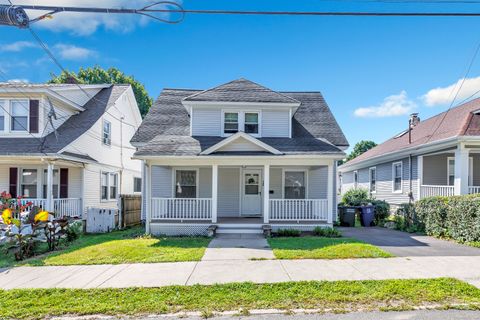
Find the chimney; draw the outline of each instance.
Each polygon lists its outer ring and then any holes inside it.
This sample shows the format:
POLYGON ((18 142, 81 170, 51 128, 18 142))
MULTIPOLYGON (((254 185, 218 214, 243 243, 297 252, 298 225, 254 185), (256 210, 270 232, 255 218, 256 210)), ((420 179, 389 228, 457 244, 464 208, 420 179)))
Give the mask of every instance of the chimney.
POLYGON ((419 119, 418 113, 412 113, 410 116, 409 121, 409 125, 408 129, 409 135, 409 144, 411 144, 411 132, 414 127, 420 122, 420 117, 419 119))

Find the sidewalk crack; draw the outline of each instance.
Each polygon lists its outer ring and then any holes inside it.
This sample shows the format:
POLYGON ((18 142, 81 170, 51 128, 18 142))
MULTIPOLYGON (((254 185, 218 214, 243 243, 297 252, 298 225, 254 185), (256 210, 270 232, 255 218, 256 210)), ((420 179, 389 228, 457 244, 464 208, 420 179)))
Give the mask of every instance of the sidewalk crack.
POLYGON ((192 270, 185 283, 185 285, 188 285, 188 283, 190 280, 190 279, 195 271, 197 266, 198 265, 200 261, 197 261, 195 264, 193 269, 192 270))
MULTIPOLYGON (((98 288, 105 283, 117 275, 121 272, 125 270, 129 267, 131 266, 131 264, 127 264, 126 266, 118 271, 96 286, 96 288, 98 288)), ((113 265, 112 268, 114 267, 113 265)))
POLYGON ((292 281, 292 277, 291 276, 283 264, 281 260, 278 260, 282 268, 286 274, 289 280, 292 281))

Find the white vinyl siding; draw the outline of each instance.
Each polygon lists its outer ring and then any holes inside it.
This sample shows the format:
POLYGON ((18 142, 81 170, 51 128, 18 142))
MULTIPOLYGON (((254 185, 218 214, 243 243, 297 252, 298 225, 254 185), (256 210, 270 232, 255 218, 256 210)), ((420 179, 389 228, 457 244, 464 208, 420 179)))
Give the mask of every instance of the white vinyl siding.
POLYGON ((151 166, 151 196, 155 198, 156 197, 169 198, 173 197, 173 190, 174 188, 173 183, 172 168, 168 167, 160 166, 151 166))
POLYGON ((289 129, 290 123, 290 113, 287 111, 277 111, 264 110, 262 113, 262 137, 289 137, 290 127, 289 129))
POLYGON ((242 137, 239 137, 239 138, 218 149, 217 151, 221 152, 222 151, 230 152, 241 151, 239 152, 246 151, 265 151, 265 149, 247 140, 242 137))
POLYGON ((208 109, 192 108, 192 125, 192 136, 220 136, 222 131, 221 114, 221 109, 208 109))
POLYGON ((316 166, 311 168, 308 172, 308 198, 313 199, 327 199, 328 187, 328 166, 316 166))

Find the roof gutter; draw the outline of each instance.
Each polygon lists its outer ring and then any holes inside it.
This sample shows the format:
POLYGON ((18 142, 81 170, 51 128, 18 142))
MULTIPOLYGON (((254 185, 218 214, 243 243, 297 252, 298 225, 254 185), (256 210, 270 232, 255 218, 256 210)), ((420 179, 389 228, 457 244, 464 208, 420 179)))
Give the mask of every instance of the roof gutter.
POLYGON ((187 160, 202 159, 237 159, 241 158, 270 159, 277 159, 281 158, 292 159, 321 159, 342 160, 346 153, 340 152, 336 152, 334 153, 318 155, 286 155, 260 156, 262 155, 251 157, 253 156, 239 156, 237 155, 233 156, 227 155, 217 156, 213 155, 191 156, 165 155, 135 155, 131 158, 135 160, 166 159, 182 159, 187 160))
POLYGON ((417 146, 406 148, 401 150, 388 153, 380 155, 352 164, 347 163, 339 166, 338 171, 343 172, 359 169, 364 167, 373 165, 378 163, 382 163, 397 159, 400 157, 408 157, 410 153, 413 156, 429 152, 439 148, 446 147, 453 145, 459 142, 466 141, 480 141, 480 137, 473 137, 457 136, 417 146))

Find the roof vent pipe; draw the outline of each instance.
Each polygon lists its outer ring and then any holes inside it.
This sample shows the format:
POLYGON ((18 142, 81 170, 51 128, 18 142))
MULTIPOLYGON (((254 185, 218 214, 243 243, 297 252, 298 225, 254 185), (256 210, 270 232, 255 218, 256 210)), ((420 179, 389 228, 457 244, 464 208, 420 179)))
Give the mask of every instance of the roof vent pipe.
POLYGON ((418 113, 413 113, 410 115, 409 122, 408 132, 409 134, 409 143, 410 145, 412 141, 411 138, 411 132, 414 127, 420 122, 420 117, 419 119, 418 113))

